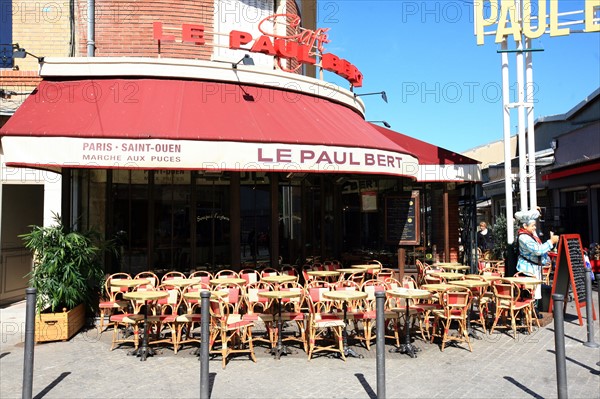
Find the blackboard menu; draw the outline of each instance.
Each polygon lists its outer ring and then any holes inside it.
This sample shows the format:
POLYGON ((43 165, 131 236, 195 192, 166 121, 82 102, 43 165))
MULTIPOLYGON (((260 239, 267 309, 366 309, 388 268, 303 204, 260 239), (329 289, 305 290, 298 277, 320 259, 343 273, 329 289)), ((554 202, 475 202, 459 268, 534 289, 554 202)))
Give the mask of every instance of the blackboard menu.
POLYGON ((394 196, 389 196, 385 198, 385 240, 387 244, 408 245, 419 245, 419 239, 420 212, 419 203, 419 191, 413 191, 410 195, 394 196))
MULTIPOLYGON (((564 296, 566 306, 566 299, 568 296, 570 285, 572 288, 573 294, 580 325, 583 325, 583 321, 580 308, 586 306, 586 291, 585 282, 587 270, 585 267, 584 259, 580 236, 576 234, 560 235, 552 290, 552 294, 556 293, 564 296)), ((549 311, 552 311, 552 300, 551 298, 549 311)))
POLYGON ((567 242, 568 249, 572 272, 576 290, 579 302, 585 302, 586 300, 585 276, 587 272, 585 267, 581 244, 578 238, 571 238, 566 240, 567 242))

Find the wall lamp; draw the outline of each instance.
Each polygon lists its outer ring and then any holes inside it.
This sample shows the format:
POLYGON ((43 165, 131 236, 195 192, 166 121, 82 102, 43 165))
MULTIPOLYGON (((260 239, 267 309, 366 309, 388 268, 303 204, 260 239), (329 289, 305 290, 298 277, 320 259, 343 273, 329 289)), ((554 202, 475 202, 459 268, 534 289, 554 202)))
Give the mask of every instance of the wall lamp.
POLYGON ((359 94, 354 93, 354 97, 365 96, 371 95, 375 95, 380 94, 383 100, 387 103, 388 103, 388 101, 387 96, 385 91, 382 91, 380 92, 367 93, 359 94))
POLYGON ((241 63, 244 65, 255 65, 254 62, 254 61, 247 53, 244 57, 235 63, 232 63, 232 67, 233 69, 237 69, 237 66, 241 63))
POLYGON ((368 121, 366 122, 373 123, 379 123, 383 124, 386 128, 391 128, 391 126, 388 122, 383 120, 378 120, 380 121, 368 121))
POLYGON ((44 61, 44 57, 39 57, 27 51, 24 48, 20 47, 18 43, 14 43, 16 44, 12 44, 13 48, 13 58, 24 58, 28 55, 33 57, 37 59, 39 63, 43 63, 44 61))

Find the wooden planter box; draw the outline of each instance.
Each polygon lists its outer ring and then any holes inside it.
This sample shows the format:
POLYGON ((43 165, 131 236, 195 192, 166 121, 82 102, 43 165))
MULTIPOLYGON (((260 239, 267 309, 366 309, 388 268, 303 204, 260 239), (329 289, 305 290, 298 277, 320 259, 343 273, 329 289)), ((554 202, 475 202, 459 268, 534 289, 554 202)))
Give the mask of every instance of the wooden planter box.
POLYGON ((82 303, 74 308, 65 312, 49 313, 44 313, 36 315, 35 324, 35 342, 44 342, 49 341, 68 340, 80 330, 85 324, 85 308, 82 303))

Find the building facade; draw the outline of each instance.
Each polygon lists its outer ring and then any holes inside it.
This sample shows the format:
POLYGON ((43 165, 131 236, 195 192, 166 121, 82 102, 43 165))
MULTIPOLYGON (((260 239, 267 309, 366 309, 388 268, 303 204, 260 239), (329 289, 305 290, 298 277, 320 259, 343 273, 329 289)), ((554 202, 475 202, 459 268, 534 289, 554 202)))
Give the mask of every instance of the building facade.
POLYGON ((340 259, 349 263, 375 257, 395 267, 398 247, 432 253, 434 258, 456 260, 459 253, 458 186, 471 186, 481 178, 477 161, 366 122, 364 104, 356 94, 364 78, 353 64, 325 51, 326 33, 316 27, 315 1, 257 1, 182 1, 166 9, 161 2, 96 1, 95 37, 88 37, 82 4, 77 1, 64 39, 71 38, 70 54, 40 60, 41 81, 34 92, 0 130, 5 162, 12 167, 27 167, 60 173, 62 197, 60 213, 66 223, 77 229, 95 228, 117 242, 120 256, 106 259, 106 273, 118 271, 215 269, 226 267, 235 269, 256 264, 301 264, 311 259, 340 259), (353 90, 341 89, 314 77, 326 71, 347 78, 353 90), (94 57, 80 57, 93 49, 94 57))

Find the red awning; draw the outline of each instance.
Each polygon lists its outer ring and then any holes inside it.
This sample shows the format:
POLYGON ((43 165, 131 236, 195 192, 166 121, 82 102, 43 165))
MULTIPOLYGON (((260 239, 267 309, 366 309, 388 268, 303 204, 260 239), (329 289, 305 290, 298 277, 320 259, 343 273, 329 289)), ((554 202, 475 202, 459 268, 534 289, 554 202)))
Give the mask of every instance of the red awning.
POLYGON ((417 181, 426 182, 481 181, 481 173, 480 162, 470 158, 434 145, 411 137, 377 125, 371 125, 381 134, 404 148, 415 157, 419 159, 418 171, 416 174, 417 181))
POLYGON ((385 136, 399 145, 418 158, 421 165, 438 165, 461 164, 480 164, 480 162, 471 158, 462 155, 431 144, 383 127, 372 124, 376 129, 385 136))
POLYGON ((0 130, 6 165, 58 169, 62 167, 166 169, 241 170, 380 174, 414 177, 419 161, 399 144, 385 137, 351 108, 323 98, 286 90, 230 83, 174 79, 106 79, 43 81, 33 93, 0 130))
POLYGON ((582 174, 589 173, 600 170, 600 161, 597 160, 596 162, 584 165, 575 165, 564 169, 551 172, 542 176, 542 181, 554 180, 582 174))
POLYGON ((328 145, 378 149, 405 152, 402 146, 380 135, 354 111, 347 107, 325 99, 304 94, 270 88, 228 83, 165 79, 90 79, 54 82, 44 80, 0 131, 1 136, 56 136, 106 138, 237 141, 248 142, 328 145))

